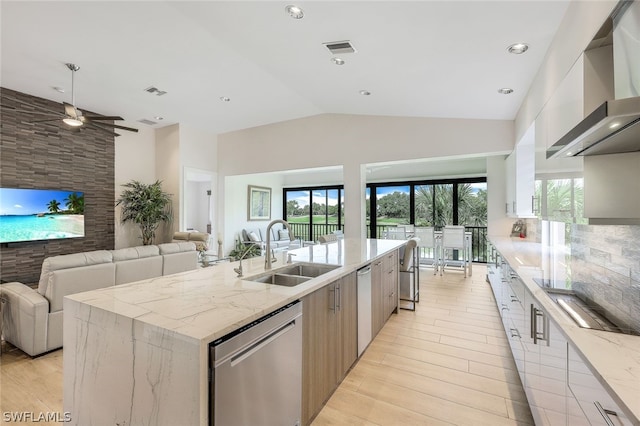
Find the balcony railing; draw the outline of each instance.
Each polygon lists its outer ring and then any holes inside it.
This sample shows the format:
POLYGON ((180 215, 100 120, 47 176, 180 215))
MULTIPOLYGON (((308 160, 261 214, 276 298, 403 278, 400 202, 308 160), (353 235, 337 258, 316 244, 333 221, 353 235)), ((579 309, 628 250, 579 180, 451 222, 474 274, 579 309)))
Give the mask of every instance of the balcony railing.
MULTIPOLYGON (((338 230, 343 230, 343 225, 333 224, 312 224, 312 235, 310 235, 309 223, 289 223, 294 235, 304 241, 316 241, 320 235, 330 234, 338 230)), ((477 226, 465 226, 466 232, 471 232, 472 240, 472 262, 487 263, 487 227, 477 226)), ((380 239, 389 228, 395 227, 395 225, 376 225, 376 234, 380 239)), ((370 237, 371 233, 370 225, 367 229, 367 236, 370 237)), ((440 230, 442 227, 436 227, 436 230, 440 230)))

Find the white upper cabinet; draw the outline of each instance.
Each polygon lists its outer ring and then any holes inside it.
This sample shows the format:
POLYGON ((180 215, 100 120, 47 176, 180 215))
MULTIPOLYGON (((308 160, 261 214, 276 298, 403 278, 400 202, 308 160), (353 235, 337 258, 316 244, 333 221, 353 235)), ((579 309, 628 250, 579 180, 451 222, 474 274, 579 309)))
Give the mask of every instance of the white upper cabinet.
POLYGON ((533 206, 535 175, 535 138, 536 128, 534 122, 524 135, 518 142, 514 150, 505 160, 506 176, 507 180, 506 185, 506 198, 505 213, 510 217, 517 217, 521 218, 534 217, 533 206))

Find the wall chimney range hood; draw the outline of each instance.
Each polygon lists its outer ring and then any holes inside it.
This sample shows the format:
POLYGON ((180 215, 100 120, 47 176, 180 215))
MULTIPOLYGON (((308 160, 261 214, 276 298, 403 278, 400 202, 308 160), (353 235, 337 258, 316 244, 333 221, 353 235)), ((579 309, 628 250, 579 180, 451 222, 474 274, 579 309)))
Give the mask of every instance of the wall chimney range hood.
POLYGON ((583 156, 622 153, 640 151, 640 97, 629 98, 606 101, 585 118, 549 148, 546 154, 547 159, 552 158, 559 158, 571 156, 583 156))

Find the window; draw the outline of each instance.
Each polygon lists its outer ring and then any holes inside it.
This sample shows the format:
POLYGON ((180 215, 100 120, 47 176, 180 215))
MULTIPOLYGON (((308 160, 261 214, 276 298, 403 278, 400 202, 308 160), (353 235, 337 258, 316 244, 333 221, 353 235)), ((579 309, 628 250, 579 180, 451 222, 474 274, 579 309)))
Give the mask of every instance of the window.
POLYGON ((581 177, 561 176, 545 176, 536 180, 535 185, 535 196, 534 200, 536 200, 535 211, 538 217, 543 219, 560 222, 586 224, 587 220, 584 217, 584 201, 583 180, 581 177))
POLYGON ((290 226, 296 238, 300 238, 305 241, 312 241, 317 240, 318 236, 331 233, 337 230, 342 230, 344 217, 343 208, 344 197, 342 187, 310 187, 306 188, 283 189, 286 215, 286 219, 290 226))

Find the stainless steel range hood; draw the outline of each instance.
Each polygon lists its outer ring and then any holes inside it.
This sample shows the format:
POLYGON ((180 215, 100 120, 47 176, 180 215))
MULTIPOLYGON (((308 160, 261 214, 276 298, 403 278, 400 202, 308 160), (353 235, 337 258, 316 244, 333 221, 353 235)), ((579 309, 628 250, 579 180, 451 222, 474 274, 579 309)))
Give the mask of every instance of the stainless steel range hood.
POLYGON ((609 154, 640 151, 640 96, 623 99, 611 100, 604 103, 590 114, 548 149, 546 155, 547 159, 552 158, 559 158, 571 156, 583 156, 609 154))

